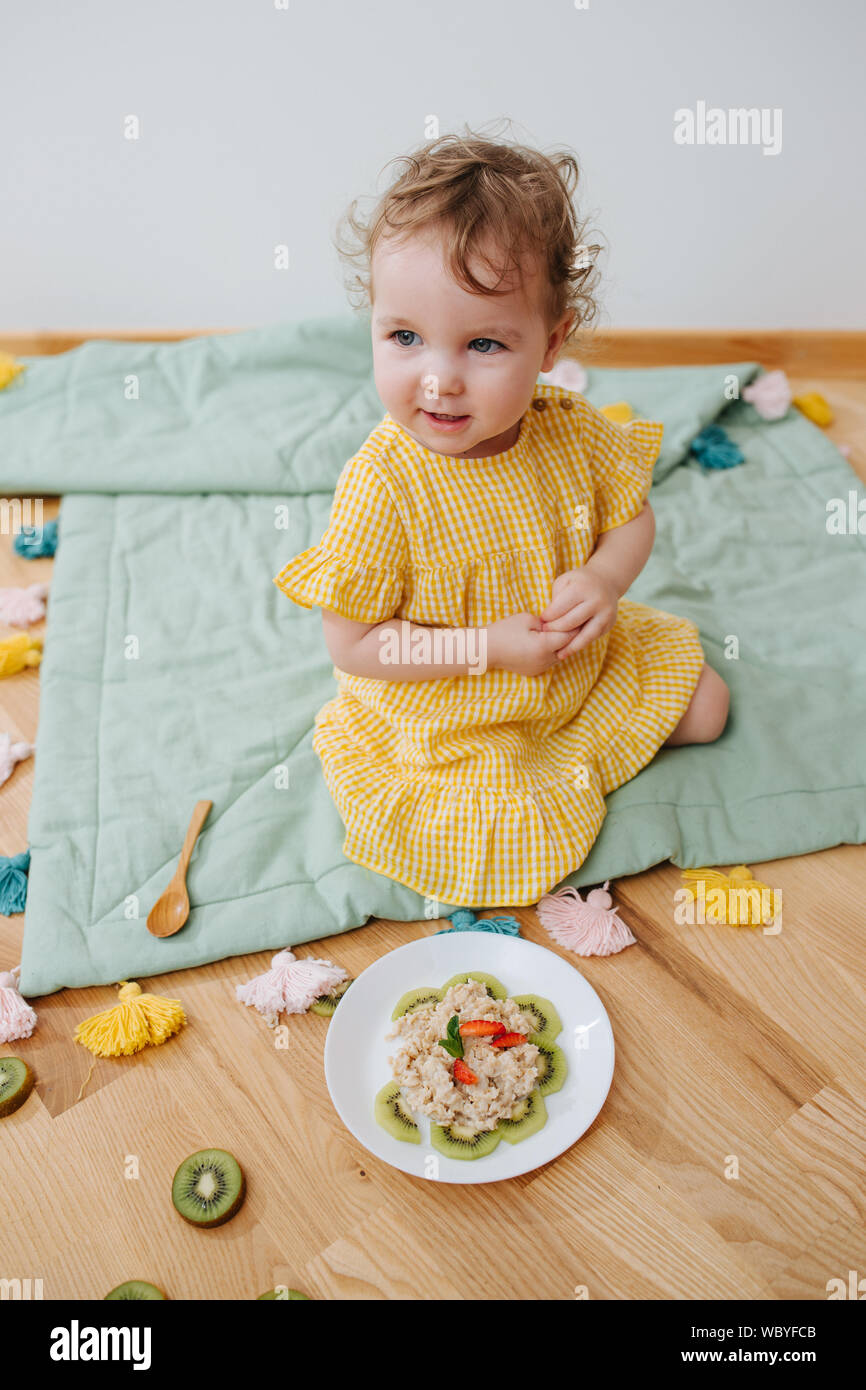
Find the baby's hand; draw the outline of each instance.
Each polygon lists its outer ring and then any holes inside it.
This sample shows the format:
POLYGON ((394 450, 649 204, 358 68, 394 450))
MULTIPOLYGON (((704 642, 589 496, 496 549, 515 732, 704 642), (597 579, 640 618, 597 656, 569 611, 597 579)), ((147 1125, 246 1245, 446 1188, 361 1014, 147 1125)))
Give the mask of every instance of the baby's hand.
POLYGON ((555 579, 552 599, 540 615, 545 632, 563 632, 570 640, 557 651, 555 659, 560 660, 584 648, 610 630, 616 621, 619 594, 611 580, 585 566, 579 569, 564 572, 555 579))
POLYGON ((542 675, 553 666, 557 658, 557 651, 569 640, 569 634, 555 631, 544 631, 540 616, 525 612, 497 621, 487 627, 487 669, 503 669, 527 676, 542 675))

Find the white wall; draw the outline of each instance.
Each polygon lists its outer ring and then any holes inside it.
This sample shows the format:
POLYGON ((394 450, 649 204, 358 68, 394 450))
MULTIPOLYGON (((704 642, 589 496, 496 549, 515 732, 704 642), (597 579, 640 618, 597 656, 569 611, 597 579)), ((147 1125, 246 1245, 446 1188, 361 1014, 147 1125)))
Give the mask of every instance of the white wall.
POLYGON ((351 196, 374 193, 384 163, 424 138, 424 118, 436 114, 443 132, 510 117, 514 137, 548 150, 564 143, 577 153, 585 174, 583 203, 607 241, 602 322, 620 326, 863 327, 866 319, 864 152, 866 6, 862 0, 590 0, 583 11, 567 0, 354 0, 247 0, 0 0, 0 331, 239 327, 349 310, 331 240, 337 218, 351 196), (759 145, 679 145, 674 142, 674 111, 706 106, 782 109, 782 147, 766 156, 759 145), (123 121, 131 113, 141 119, 140 139, 124 139, 123 121), (273 247, 288 244, 290 269, 274 269, 273 247))

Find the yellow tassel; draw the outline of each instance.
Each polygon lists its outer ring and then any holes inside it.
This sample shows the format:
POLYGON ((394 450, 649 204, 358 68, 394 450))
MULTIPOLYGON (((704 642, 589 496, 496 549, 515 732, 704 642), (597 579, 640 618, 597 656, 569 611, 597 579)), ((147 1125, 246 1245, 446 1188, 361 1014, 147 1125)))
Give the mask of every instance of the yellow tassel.
POLYGON ((104 1057, 133 1054, 148 1045, 160 1045, 187 1023, 186 1015, 179 1001, 143 992, 136 982, 121 982, 119 1001, 115 1006, 78 1024, 73 1037, 95 1055, 104 1057))
POLYGON ((5 352, 0 352, 0 389, 2 389, 12 382, 19 374, 25 370, 26 364, 18 363, 13 356, 5 352))
POLYGON ((768 925, 774 918, 774 894, 770 886, 753 878, 747 865, 738 865, 727 874, 711 868, 703 868, 680 871, 683 883, 694 900, 706 902, 704 921, 712 923, 745 926, 768 925), (753 908, 757 911, 759 920, 753 921, 753 908), (759 895, 758 902, 751 895, 753 891, 759 895), (745 902, 745 920, 742 908, 745 902), (742 893, 749 895, 743 899, 742 893), (698 884, 704 885, 698 890, 698 884))
POLYGON ((832 423, 834 417, 831 407, 825 398, 819 392, 812 392, 793 397, 793 404, 808 418, 821 427, 825 427, 832 423))
POLYGON ((609 419, 615 423, 622 424, 628 424, 634 417, 634 412, 628 403, 624 402, 617 402, 600 408, 602 412, 609 419))
POLYGON ((39 637, 34 637, 25 632, 0 640, 0 677, 13 675, 28 666, 35 666, 41 663, 43 639, 39 637))

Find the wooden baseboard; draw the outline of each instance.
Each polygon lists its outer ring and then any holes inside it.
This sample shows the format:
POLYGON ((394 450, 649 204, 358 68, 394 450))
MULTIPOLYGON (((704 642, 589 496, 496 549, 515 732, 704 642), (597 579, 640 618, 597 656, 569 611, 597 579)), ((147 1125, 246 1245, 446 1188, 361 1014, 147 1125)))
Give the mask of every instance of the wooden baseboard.
POLYGON ((591 337, 586 361, 590 365, 617 367, 642 367, 710 364, 755 360, 767 370, 781 369, 794 375, 817 373, 827 376, 866 378, 866 331, 840 330, 626 329, 600 330, 591 337))
MULTIPOLYGON (((771 330, 610 328, 590 333, 584 343, 574 343, 568 354, 598 367, 644 367, 707 364, 755 360, 768 370, 779 368, 798 376, 819 373, 825 376, 866 378, 866 330, 771 330)), ((244 329, 89 331, 0 333, 0 350, 19 356, 52 355, 68 351, 89 340, 172 342, 194 337, 245 331, 244 329)))

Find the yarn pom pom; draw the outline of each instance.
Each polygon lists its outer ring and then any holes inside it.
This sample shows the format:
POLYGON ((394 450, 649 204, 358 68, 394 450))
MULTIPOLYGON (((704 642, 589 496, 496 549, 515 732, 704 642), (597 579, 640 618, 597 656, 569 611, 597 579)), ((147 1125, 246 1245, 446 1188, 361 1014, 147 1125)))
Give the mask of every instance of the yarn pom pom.
POLYGON ((8 732, 1 732, 0 737, 0 784, 4 783, 11 775, 16 763, 29 757, 35 750, 35 745, 25 741, 19 741, 12 743, 8 732))
POLYGON ((44 600, 50 590, 46 583, 35 583, 25 587, 13 587, 0 589, 0 621, 10 626, 23 628, 44 618, 46 610, 44 600))
POLYGON ((290 949, 284 949, 272 958, 270 970, 246 983, 236 986, 236 995, 239 1001, 256 1009, 265 1017, 270 1026, 274 1025, 280 1012, 304 1013, 319 996, 332 993, 336 986, 349 978, 345 970, 329 961, 310 958, 299 960, 290 949))
POLYGON ((601 412, 610 420, 615 423, 623 425, 628 424, 634 417, 634 412, 631 406, 627 402, 621 401, 601 407, 601 412))
POLYGON ((542 897, 537 908, 539 919, 552 938, 559 944, 582 956, 614 954, 637 941, 628 927, 618 916, 608 889, 609 879, 601 889, 591 889, 585 902, 574 887, 566 886, 542 897))
POLYGON ((30 853, 29 849, 21 853, 8 857, 0 856, 0 914, 8 916, 24 910, 26 902, 30 853))
POLYGON ((19 374, 26 370, 26 364, 18 362, 10 353, 0 352, 0 389, 3 389, 16 379, 19 374))
POLYGON ((817 425, 823 428, 831 424, 834 418, 832 410, 824 396, 817 392, 801 394, 793 399, 793 404, 809 419, 817 425))
POLYGON ((137 983, 122 981, 117 1004, 100 1014, 90 1017, 77 1025, 73 1038, 97 1056, 106 1057, 132 1054, 149 1045, 160 1045, 187 1023, 186 1015, 179 1001, 143 992, 137 983))
POLYGON ((792 401, 792 392, 785 372, 780 369, 764 373, 753 383, 743 388, 742 397, 752 405, 760 417, 769 421, 780 419, 787 413, 792 401))
POLYGON ((736 444, 731 440, 720 426, 708 425, 692 440, 691 450, 698 458, 705 469, 727 469, 744 462, 744 456, 736 444))
POLYGON ((16 553, 26 558, 50 557, 55 554, 58 542, 58 520, 47 521, 40 527, 23 526, 13 540, 13 548, 16 553))
POLYGON ((550 372, 542 375, 543 379, 552 384, 577 393, 585 392, 588 380, 587 372, 578 362, 570 358, 562 358, 554 366, 550 372))
POLYGON ((773 911, 767 904, 775 901, 772 887, 754 878, 746 865, 737 865, 727 874, 712 868, 701 868, 681 871, 681 878, 685 889, 702 909, 704 922, 732 925, 769 925, 773 920, 773 911))
POLYGON ((18 990, 18 981, 20 974, 20 966, 10 971, 0 972, 0 1043, 5 1043, 28 1037, 32 1034, 37 1022, 37 1014, 26 1002, 18 990))
POLYGON ((433 934, 442 934, 450 932, 476 931, 497 934, 516 936, 520 934, 519 924, 514 917, 510 916, 487 918, 479 920, 471 909, 460 909, 454 912, 450 920, 452 925, 433 934))
POLYGON ((38 666, 42 659, 43 640, 41 636, 34 636, 28 633, 22 632, 9 637, 0 639, 0 677, 12 676, 27 667, 38 666))

